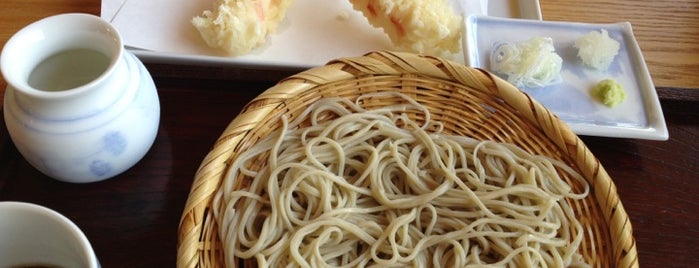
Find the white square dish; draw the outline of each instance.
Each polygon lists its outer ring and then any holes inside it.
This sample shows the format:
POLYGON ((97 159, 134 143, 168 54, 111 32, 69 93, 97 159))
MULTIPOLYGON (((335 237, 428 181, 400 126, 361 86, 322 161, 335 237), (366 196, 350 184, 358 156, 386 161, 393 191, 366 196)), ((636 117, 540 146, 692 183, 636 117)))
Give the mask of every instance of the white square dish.
POLYGON ((493 45, 498 42, 522 42, 534 37, 548 37, 552 38, 556 52, 563 60, 561 75, 563 82, 541 88, 520 88, 548 108, 569 125, 577 134, 584 135, 662 140, 668 140, 668 134, 663 115, 655 89, 640 49, 635 39, 630 23, 598 24, 544 21, 478 16, 471 16, 465 19, 465 33, 464 46, 465 62, 470 66, 484 69, 492 72, 490 65, 490 55, 493 45), (609 36, 620 43, 619 52, 607 71, 600 71, 584 66, 577 57, 577 50, 573 45, 578 38, 592 31, 600 31, 602 28, 609 32, 609 36), (611 108, 600 103, 591 97, 589 92, 600 80, 610 78, 622 84, 626 93, 626 100, 620 104, 611 108))

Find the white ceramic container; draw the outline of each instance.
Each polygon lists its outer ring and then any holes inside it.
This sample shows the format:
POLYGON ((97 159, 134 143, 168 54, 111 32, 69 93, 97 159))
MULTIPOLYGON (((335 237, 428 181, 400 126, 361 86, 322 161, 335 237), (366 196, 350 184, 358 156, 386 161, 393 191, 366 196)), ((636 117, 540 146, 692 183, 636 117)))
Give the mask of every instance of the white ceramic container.
POLYGON ((55 211, 45 207, 33 204, 21 202, 7 202, 0 202, 0 267, 76 267, 95 268, 100 266, 92 247, 84 233, 69 219, 55 211))
POLYGON ((124 49, 120 35, 109 23, 95 16, 86 14, 63 14, 46 18, 33 23, 20 30, 7 42, 0 57, 0 67, 3 75, 8 84, 4 99, 4 118, 10 135, 17 148, 27 161, 43 173, 61 181, 83 183, 103 180, 119 174, 136 164, 147 152, 153 143, 157 133, 160 115, 159 99, 152 78, 141 62, 131 53, 124 49))

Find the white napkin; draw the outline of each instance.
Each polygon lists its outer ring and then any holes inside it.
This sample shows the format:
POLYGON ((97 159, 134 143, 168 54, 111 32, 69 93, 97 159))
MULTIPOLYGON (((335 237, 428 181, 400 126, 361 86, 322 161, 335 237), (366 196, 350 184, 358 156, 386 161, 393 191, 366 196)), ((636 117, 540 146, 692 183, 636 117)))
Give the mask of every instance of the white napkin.
POLYGON ((460 10, 463 17, 470 15, 488 15, 488 0, 451 0, 452 7, 456 10, 460 10))

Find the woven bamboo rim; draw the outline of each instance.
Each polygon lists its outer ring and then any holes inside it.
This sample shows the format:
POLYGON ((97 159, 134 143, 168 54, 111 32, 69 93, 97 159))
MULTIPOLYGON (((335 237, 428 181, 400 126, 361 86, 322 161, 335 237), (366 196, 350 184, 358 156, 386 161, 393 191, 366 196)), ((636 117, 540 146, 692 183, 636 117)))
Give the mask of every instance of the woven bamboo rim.
POLYGON ((224 178, 228 162, 278 126, 275 119, 282 114, 293 115, 320 97, 341 96, 352 98, 364 93, 379 91, 399 91, 411 96, 431 109, 434 119, 445 122, 445 131, 477 138, 514 143, 534 153, 543 154, 562 160, 577 168, 590 184, 592 190, 587 199, 574 203, 573 207, 584 225, 589 227, 581 249, 583 256, 596 267, 638 267, 637 252, 630 221, 620 201, 614 183, 596 158, 570 128, 540 104, 510 84, 483 70, 471 68, 443 59, 399 52, 371 52, 361 57, 337 59, 321 67, 311 69, 284 79, 251 101, 226 128, 198 169, 180 222, 177 267, 224 267, 223 254, 217 227, 210 210, 212 196, 224 178))

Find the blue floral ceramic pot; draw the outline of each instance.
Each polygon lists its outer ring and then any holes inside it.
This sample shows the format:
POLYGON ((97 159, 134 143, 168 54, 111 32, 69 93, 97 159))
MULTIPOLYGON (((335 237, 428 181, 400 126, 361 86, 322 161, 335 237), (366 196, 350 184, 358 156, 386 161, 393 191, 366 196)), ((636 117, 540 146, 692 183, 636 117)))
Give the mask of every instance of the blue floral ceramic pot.
POLYGON ((45 174, 61 181, 83 183, 98 181, 113 177, 128 169, 142 159, 153 143, 157 133, 160 115, 159 99, 152 78, 142 63, 131 53, 124 49, 120 35, 109 23, 95 16, 84 14, 64 14, 46 18, 31 24, 18 32, 7 42, 0 58, 0 66, 3 75, 8 84, 4 99, 4 117, 10 135, 17 148, 29 163, 45 174))

